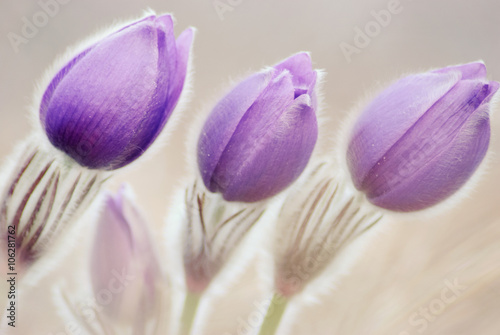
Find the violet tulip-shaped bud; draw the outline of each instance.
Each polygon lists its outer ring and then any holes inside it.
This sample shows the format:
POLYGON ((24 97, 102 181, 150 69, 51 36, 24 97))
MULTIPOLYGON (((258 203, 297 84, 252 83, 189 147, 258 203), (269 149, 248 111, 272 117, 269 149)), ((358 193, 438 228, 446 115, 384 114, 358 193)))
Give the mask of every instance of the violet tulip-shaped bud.
POLYGON ((158 136, 164 127, 176 105, 183 89, 193 34, 192 29, 186 29, 176 40, 174 36, 172 16, 168 15, 150 16, 129 25, 107 36, 76 55, 57 73, 48 86, 43 96, 40 107, 40 121, 51 143, 83 166, 91 169, 114 170, 129 164, 143 154, 158 136))
POLYGON ((317 77, 317 71, 313 71, 310 56, 306 53, 298 53, 271 68, 253 75, 241 82, 216 105, 207 119, 198 142, 198 164, 205 186, 212 192, 220 192, 227 201, 256 202, 277 194, 297 179, 308 163, 315 145, 318 133, 316 115, 317 106, 315 88, 317 77))
POLYGON ((499 82, 486 80, 486 69, 483 63, 478 62, 457 66, 449 67, 403 78, 386 89, 367 106, 357 121, 352 132, 347 153, 347 161, 353 181, 357 189, 365 193, 370 202, 380 207, 392 210, 405 212, 419 210, 432 206, 446 199, 462 187, 475 171, 485 156, 490 140, 489 112, 491 99, 499 87, 499 82))
POLYGON ((111 324, 123 327, 129 325, 135 329, 134 334, 146 334, 150 323, 158 322, 161 286, 165 284, 162 279, 158 258, 147 224, 134 203, 129 190, 123 187, 115 196, 107 195, 104 209, 100 216, 93 245, 90 268, 93 291, 98 304, 102 306, 104 314, 109 319, 111 324))

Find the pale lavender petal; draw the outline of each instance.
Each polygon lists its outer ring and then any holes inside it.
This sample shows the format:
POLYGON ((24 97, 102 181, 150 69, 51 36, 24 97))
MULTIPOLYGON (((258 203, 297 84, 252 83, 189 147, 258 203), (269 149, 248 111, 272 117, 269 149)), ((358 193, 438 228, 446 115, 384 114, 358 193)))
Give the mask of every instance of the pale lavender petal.
POLYGON ((429 207, 445 199, 462 187, 475 171, 483 159, 489 146, 490 128, 487 105, 483 105, 471 115, 457 132, 455 137, 447 143, 435 143, 444 146, 433 157, 427 157, 431 160, 411 174, 411 160, 407 170, 402 170, 403 174, 409 173, 404 182, 397 185, 389 192, 370 199, 372 203, 381 207, 397 211, 414 211, 429 207))
POLYGON ((392 191, 400 184, 410 184, 411 177, 437 157, 447 150, 449 145, 470 116, 474 113, 488 94, 489 86, 473 81, 461 81, 454 88, 427 111, 405 134, 391 149, 387 151, 368 173, 359 188, 366 192, 369 199, 373 199, 392 191))
POLYGON ((295 89, 295 97, 308 93, 311 86, 316 79, 316 72, 312 70, 312 64, 311 59, 308 53, 303 52, 291 56, 273 67, 279 71, 285 70, 289 71, 292 77, 292 82, 295 89))
MULTIPOLYGON (((402 83, 404 79, 398 82, 375 99, 362 115, 355 128, 357 132, 351 139, 347 156, 351 175, 357 188, 365 193, 368 199, 377 206, 396 211, 414 211, 424 209, 439 203, 450 196, 465 184, 475 171, 485 156, 490 141, 489 102, 499 89, 500 83, 485 81, 486 71, 483 63, 477 62, 433 71, 426 75, 420 75, 423 81, 427 81, 427 90, 390 89, 402 83), (417 108, 414 112, 401 115, 390 113, 384 101, 400 100, 404 102, 398 110, 405 110, 417 108), (442 83, 431 81, 436 76, 458 76, 458 82, 449 90, 442 90, 442 83), (426 97, 437 88, 441 96, 429 106, 412 103, 426 97), (382 151, 377 144, 392 135, 393 143, 382 151), (404 122, 399 122, 397 118, 405 118, 404 122)), ((410 81, 417 76, 410 76, 410 81)))
MULTIPOLYGON (((158 281, 161 277, 161 271, 158 256, 154 247, 152 238, 149 229, 149 225, 135 203, 127 193, 129 193, 128 187, 122 186, 114 199, 121 199, 121 212, 129 223, 133 236, 133 244, 134 256, 137 259, 142 271, 140 274, 143 278, 144 282, 143 292, 145 300, 151 303, 149 307, 155 308, 154 301, 159 297, 155 297, 156 291, 156 286, 158 281)), ((143 304, 142 309, 147 308, 143 304)))
POLYGON ((310 158, 317 139, 316 103, 315 88, 317 73, 311 69, 311 61, 307 54, 303 53, 292 56, 265 73, 256 74, 239 85, 220 102, 210 115, 201 133, 198 148, 198 161, 201 174, 206 187, 213 192, 219 192, 228 201, 256 202, 275 195, 287 187, 302 173, 310 158))
POLYGON ((484 63, 479 62, 470 63, 461 65, 448 67, 434 71, 436 73, 445 73, 456 72, 461 73, 461 79, 464 80, 468 80, 466 79, 473 80, 471 79, 485 80, 487 75, 486 68, 484 63))
MULTIPOLYGON (((226 200, 233 201, 255 202, 272 196, 283 190, 299 177, 309 161, 317 139, 318 130, 315 112, 311 105, 311 98, 307 95, 303 95, 298 98, 268 126, 262 124, 252 133, 250 129, 245 129, 245 123, 242 124, 241 131, 251 138, 255 135, 255 142, 253 146, 249 146, 248 142, 243 137, 235 136, 230 144, 231 148, 222 158, 222 163, 227 158, 229 169, 235 169, 225 172, 231 176, 223 195, 226 200), (230 156, 238 151, 246 156, 245 160, 241 161, 239 166, 229 163, 234 161, 230 156)), ((246 124, 259 122, 257 112, 252 117, 246 120, 246 124)))
MULTIPOLYGON (((291 77, 288 72, 274 80, 248 110, 239 123, 224 151, 218 161, 210 182, 210 190, 221 192, 227 200, 233 200, 246 201, 239 198, 246 194, 246 190, 256 178, 248 178, 247 171, 254 165, 267 166, 273 157, 267 157, 265 153, 270 142, 281 135, 275 132, 282 127, 278 121, 282 115, 293 102, 293 87, 291 77)), ((272 176, 276 170, 266 171, 272 176)))
MULTIPOLYGON (((161 277, 161 273, 157 255, 148 228, 148 224, 140 213, 131 196, 131 192, 127 186, 122 186, 116 195, 107 194, 105 205, 100 215, 93 245, 90 268, 92 287, 97 298, 104 298, 102 294, 110 291, 113 295, 110 303, 103 306, 104 311, 116 320, 127 319, 136 314, 139 321, 144 316, 151 316, 152 309, 157 307, 158 300, 157 289, 161 277)), ((134 323, 132 319, 127 322, 134 323)))
POLYGON ((347 155, 347 160, 355 186, 359 188, 369 172, 385 154, 425 113, 429 108, 453 87, 460 79, 460 73, 453 72, 440 74, 429 73, 409 76, 398 81, 382 92, 365 108, 354 127, 349 144, 347 155))
POLYGON ((206 122, 201 133, 198 144, 198 162, 200 170, 204 183, 213 193, 217 190, 216 186, 212 183, 211 179, 219 160, 236 130, 240 121, 248 110, 267 87, 272 76, 272 72, 256 73, 239 84, 217 104, 211 113, 206 122))
POLYGON ((499 89, 500 87, 500 83, 495 81, 490 81, 488 84, 488 94, 483 101, 483 104, 489 103, 495 95, 499 89))
MULTIPOLYGON (((127 220, 123 215, 120 203, 109 194, 106 198, 105 208, 99 218, 98 227, 92 250, 91 263, 91 279, 93 289, 97 297, 103 289, 107 291, 117 274, 130 274, 130 263, 133 256, 133 240, 131 228, 127 220)), ((123 296, 122 294, 116 294, 110 304, 106 307, 105 311, 114 316, 119 313, 121 301, 123 296)))
POLYGON ((315 111, 317 111, 318 103, 317 101, 316 86, 318 78, 318 74, 315 70, 314 72, 314 75, 310 84, 307 90, 306 94, 308 94, 311 99, 311 105, 315 111))

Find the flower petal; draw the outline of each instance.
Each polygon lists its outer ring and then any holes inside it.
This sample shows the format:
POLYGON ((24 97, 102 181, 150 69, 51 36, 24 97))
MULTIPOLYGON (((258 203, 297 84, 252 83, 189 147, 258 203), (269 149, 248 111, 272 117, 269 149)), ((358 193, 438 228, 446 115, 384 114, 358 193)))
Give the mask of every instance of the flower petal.
MULTIPOLYGON (((99 231, 96 235, 92 250, 91 277, 93 289, 97 293, 108 288, 115 273, 121 273, 125 268, 126 272, 130 266, 130 262, 133 256, 133 239, 130 225, 127 220, 123 215, 120 202, 108 194, 105 205, 105 209, 102 213, 99 220, 99 231)), ((115 316, 119 313, 122 296, 121 294, 115 296, 105 310, 115 316)))
POLYGON ((315 113, 309 95, 303 95, 291 103, 283 110, 281 106, 286 106, 287 100, 292 101, 291 81, 289 76, 284 76, 263 94, 245 116, 227 147, 214 174, 213 181, 223 192, 225 200, 253 202, 261 200, 276 194, 285 188, 297 178, 306 166, 314 147, 317 137, 317 126, 315 113))
POLYGON ((448 67, 434 71, 436 73, 445 73, 456 72, 461 74, 461 80, 474 80, 472 79, 480 80, 485 80, 487 74, 485 65, 481 62, 470 63, 461 65, 448 67))
POLYGON ((292 76, 292 83, 295 88, 301 88, 306 91, 310 88, 312 83, 316 80, 316 72, 312 70, 312 63, 311 58, 309 54, 305 52, 301 52, 291 56, 273 67, 279 71, 288 70, 292 76))
POLYGON ((173 110, 179 98, 185 83, 185 79, 187 74, 187 70, 190 52, 194 36, 194 31, 191 27, 182 32, 176 40, 177 58, 176 70, 171 80, 169 92, 169 104, 167 108, 170 110, 173 110))
POLYGON ((454 72, 440 74, 428 73, 409 76, 398 81, 382 92, 367 106, 354 127, 347 154, 347 160, 355 186, 359 189, 363 188, 362 184, 369 172, 387 152, 425 113, 429 109, 459 81, 461 74, 454 72))
POLYGON ((244 115, 266 88, 271 80, 272 75, 271 71, 256 73, 240 83, 217 104, 211 113, 206 122, 201 133, 198 144, 198 163, 203 180, 205 184, 210 191, 215 192, 217 188, 212 182, 212 176, 221 157, 237 128, 244 115))
POLYGON ((483 159, 489 146, 490 132, 490 126, 487 105, 483 105, 471 115, 457 132, 456 136, 447 144, 440 143, 436 145, 446 145, 433 158, 429 157, 430 161, 412 174, 407 176, 400 176, 408 179, 395 187, 392 191, 370 198, 371 202, 378 206, 392 210, 408 212, 423 209, 433 205, 445 199, 462 187, 475 171, 483 159))
MULTIPOLYGON (((129 124, 130 128, 136 127, 135 130, 130 129, 130 141, 128 145, 128 149, 123 153, 123 159, 113 165, 112 169, 117 169, 126 165, 138 158, 151 145, 161 132, 168 120, 178 100, 178 96, 174 98, 170 94, 171 87, 175 85, 175 81, 177 70, 177 52, 175 43, 173 21, 171 15, 166 15, 157 19, 156 23, 157 33, 157 47, 158 51, 157 68, 157 75, 154 93, 148 104, 140 123, 134 124, 129 124)), ((180 89, 183 87, 181 82, 180 89)))
POLYGON ((148 21, 131 27, 98 43, 89 53, 68 72, 56 88, 48 107, 52 111, 46 115, 45 126, 49 138, 54 145, 67 153, 82 165, 92 168, 107 168, 115 164, 120 164, 123 159, 123 153, 128 150, 131 137, 138 131, 137 126, 145 116, 145 107, 150 105, 156 89, 157 65, 158 58, 157 43, 157 32, 148 21))
MULTIPOLYGON (((414 176, 420 175, 420 170, 430 165, 441 164, 441 158, 448 150, 464 126, 481 105, 483 100, 489 93, 489 85, 474 81, 466 80, 460 82, 447 94, 429 109, 377 163, 369 172, 363 182, 361 189, 367 192, 367 197, 371 200, 388 193, 395 193, 403 199, 407 195, 402 195, 395 190, 402 186, 407 185, 407 189, 416 188, 421 181, 414 176)), ((420 197, 417 192, 411 191, 414 197, 420 197)), ((469 166, 462 166, 467 170, 469 166)), ((417 205, 422 201, 415 201, 417 205)))

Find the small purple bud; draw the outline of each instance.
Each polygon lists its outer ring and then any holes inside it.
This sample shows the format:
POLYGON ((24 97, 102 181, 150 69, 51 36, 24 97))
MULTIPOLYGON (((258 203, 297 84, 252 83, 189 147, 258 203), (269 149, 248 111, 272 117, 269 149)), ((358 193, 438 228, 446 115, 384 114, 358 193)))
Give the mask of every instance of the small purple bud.
POLYGON ((315 86, 318 72, 313 71, 310 56, 306 53, 298 53, 271 68, 251 76, 240 83, 215 106, 205 123, 198 142, 198 164, 205 185, 212 192, 220 192, 227 201, 256 202, 275 195, 287 187, 299 177, 309 161, 317 139, 316 100, 315 86))
POLYGON ((172 17, 167 15, 157 17, 150 16, 127 26, 113 33, 94 44, 76 56, 59 71, 48 86, 41 101, 40 112, 40 119, 49 139, 54 146, 67 154, 81 165, 93 169, 114 170, 129 164, 140 156, 153 142, 161 132, 177 103, 184 85, 193 33, 192 29, 185 30, 176 40, 174 36, 172 17))
POLYGON ((463 65, 444 68, 426 73, 409 76, 399 80, 379 94, 365 109, 355 125, 350 140, 347 153, 347 161, 353 181, 357 189, 363 191, 372 203, 383 208, 404 212, 420 210, 434 205, 449 197, 464 185, 478 167, 486 153, 490 141, 489 103, 500 84, 486 79, 486 69, 483 63, 477 62, 463 65))

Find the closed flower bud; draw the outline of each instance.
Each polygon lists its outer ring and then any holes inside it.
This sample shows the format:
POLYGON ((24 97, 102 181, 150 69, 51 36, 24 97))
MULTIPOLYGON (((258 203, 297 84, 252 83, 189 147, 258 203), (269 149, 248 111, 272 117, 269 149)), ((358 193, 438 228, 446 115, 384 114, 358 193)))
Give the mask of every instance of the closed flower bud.
POLYGON ((160 17, 150 16, 127 26, 98 41, 77 55, 62 68, 51 81, 42 98, 40 109, 40 117, 42 125, 51 143, 83 166, 92 169, 114 170, 130 163, 140 156, 153 142, 161 132, 177 103, 184 85, 193 32, 190 28, 185 31, 175 40, 172 18, 169 14, 160 17))
POLYGON ((198 144, 198 164, 205 186, 212 192, 220 192, 227 201, 256 202, 275 195, 290 185, 301 173, 309 161, 317 139, 316 100, 315 87, 318 73, 312 70, 311 59, 307 53, 299 53, 272 67, 249 77, 240 83, 215 106, 204 125, 198 144))
POLYGON ((350 138, 347 154, 347 161, 353 181, 357 189, 365 193, 370 202, 383 208, 405 212, 419 210, 432 206, 449 197, 465 184, 475 171, 485 156, 490 141, 489 103, 499 86, 498 82, 486 80, 486 69, 483 63, 477 62, 442 69, 406 77, 396 82, 381 93, 366 107, 355 125, 350 138))
POLYGON ((100 216, 92 250, 91 267, 92 286, 97 302, 101 305, 106 316, 117 326, 132 326, 137 334, 146 334, 150 322, 158 322, 158 317, 161 295, 161 285, 165 284, 162 279, 158 257, 151 238, 147 223, 142 217, 133 201, 129 190, 122 188, 116 196, 107 195, 104 209, 100 216))

